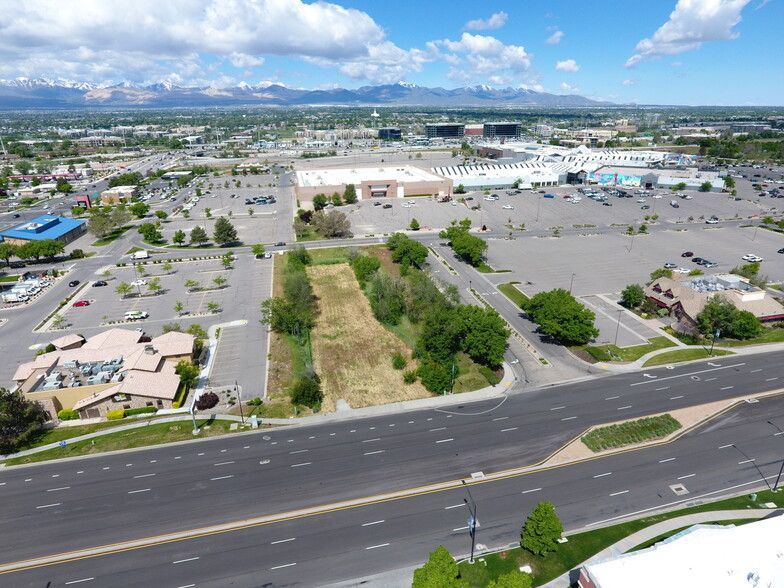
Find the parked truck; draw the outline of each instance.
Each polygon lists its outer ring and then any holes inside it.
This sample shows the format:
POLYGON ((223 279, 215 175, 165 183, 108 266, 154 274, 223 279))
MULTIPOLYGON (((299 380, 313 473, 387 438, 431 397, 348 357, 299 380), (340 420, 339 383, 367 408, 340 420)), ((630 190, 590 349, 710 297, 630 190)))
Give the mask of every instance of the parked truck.
POLYGON ((10 292, 2 294, 2 303, 8 303, 23 302, 28 300, 29 298, 27 295, 19 292, 10 292))
POLYGON ((148 259, 150 256, 147 250, 140 250, 140 251, 134 252, 131 256, 131 258, 135 260, 142 259, 148 259))

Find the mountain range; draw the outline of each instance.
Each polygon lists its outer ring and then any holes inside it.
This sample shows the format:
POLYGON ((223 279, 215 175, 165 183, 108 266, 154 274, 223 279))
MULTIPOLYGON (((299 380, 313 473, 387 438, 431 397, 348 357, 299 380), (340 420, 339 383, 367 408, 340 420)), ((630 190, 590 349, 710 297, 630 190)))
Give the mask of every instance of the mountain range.
POLYGON ((459 107, 464 106, 563 106, 567 107, 592 106, 609 106, 613 103, 595 101, 578 95, 558 95, 519 88, 495 88, 487 86, 472 86, 453 89, 431 88, 404 83, 362 87, 352 90, 340 88, 325 90, 294 89, 278 84, 264 83, 256 85, 241 83, 236 86, 223 88, 207 87, 186 87, 163 83, 140 85, 127 82, 116 84, 96 84, 23 78, 0 80, 0 109, 9 110, 24 109, 147 108, 256 105, 277 106, 340 105, 349 106, 375 106, 394 105, 459 107))

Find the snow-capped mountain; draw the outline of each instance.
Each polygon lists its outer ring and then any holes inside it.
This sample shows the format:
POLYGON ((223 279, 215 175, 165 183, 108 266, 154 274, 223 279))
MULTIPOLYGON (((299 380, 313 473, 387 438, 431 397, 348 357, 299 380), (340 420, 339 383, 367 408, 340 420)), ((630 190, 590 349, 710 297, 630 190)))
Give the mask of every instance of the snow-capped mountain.
POLYGON ((98 84, 80 83, 63 80, 18 78, 13 80, 0 80, 0 109, 70 109, 104 107, 145 107, 261 105, 289 106, 300 105, 410 105, 459 107, 464 106, 519 106, 523 105, 572 106, 610 105, 574 95, 558 95, 517 88, 495 88, 484 85, 463 87, 450 90, 438 87, 430 88, 402 82, 394 84, 361 87, 353 90, 340 88, 316 90, 294 89, 276 83, 264 82, 254 85, 242 82, 232 87, 185 87, 166 82, 142 85, 127 82, 98 84))

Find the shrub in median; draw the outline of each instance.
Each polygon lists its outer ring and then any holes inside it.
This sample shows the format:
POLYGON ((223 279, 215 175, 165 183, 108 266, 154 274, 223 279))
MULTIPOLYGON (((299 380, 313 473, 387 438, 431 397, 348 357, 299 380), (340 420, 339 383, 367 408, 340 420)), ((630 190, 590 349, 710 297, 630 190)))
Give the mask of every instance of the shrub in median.
POLYGON ((581 438, 591 451, 600 451, 658 439, 665 437, 681 428, 681 424, 669 414, 643 418, 636 420, 594 429, 581 438))
POLYGON ((108 411, 106 414, 106 419, 109 420, 116 420, 123 419, 125 416, 125 410, 114 410, 112 411, 108 411))

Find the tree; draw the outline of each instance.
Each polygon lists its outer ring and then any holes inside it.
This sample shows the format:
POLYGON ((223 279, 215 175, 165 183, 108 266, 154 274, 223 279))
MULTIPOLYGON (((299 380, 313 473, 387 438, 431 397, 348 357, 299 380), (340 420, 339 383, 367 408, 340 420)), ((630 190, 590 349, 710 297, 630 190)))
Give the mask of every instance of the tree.
POLYGON ((224 245, 237 242, 238 238, 236 229, 230 221, 224 217, 221 216, 216 220, 214 228, 213 239, 219 245, 224 245))
POLYGON ((420 228, 420 224, 416 218, 412 218, 410 225, 410 230, 415 231, 419 230, 420 228))
POLYGON ((341 206, 343 203, 342 197, 340 193, 338 192, 334 192, 330 200, 333 205, 336 206, 341 206))
POLYGON ((46 420, 46 413, 40 405, 33 401, 28 400, 21 391, 11 392, 4 388, 0 388, 0 454, 6 454, 11 453, 23 447, 30 442, 38 429, 46 420))
POLYGON ((405 285, 402 280, 393 277, 386 273, 376 272, 367 285, 367 296, 376 319, 380 322, 397 325, 405 312, 405 285))
POLYGON ((41 256, 50 260, 56 256, 64 252, 65 246, 63 243, 54 239, 45 239, 38 242, 38 250, 41 256))
POLYGON ((212 218, 212 213, 211 208, 207 207, 209 208, 205 208, 204 213, 206 218, 212 218))
POLYGON ((184 231, 178 229, 172 238, 173 243, 174 243, 179 246, 180 246, 184 243, 186 239, 186 235, 184 231))
POLYGON ((129 283, 123 282, 114 289, 119 294, 124 298, 133 291, 133 287, 129 283))
POLYGON ((320 378, 314 373, 311 377, 298 380, 293 384, 291 395, 291 400, 292 404, 307 406, 313 408, 317 407, 323 400, 323 392, 320 388, 320 378))
POLYGON ((563 531, 563 527, 554 510, 552 503, 548 502, 540 502, 532 511, 522 529, 521 547, 536 555, 542 555, 552 551, 557 551, 559 545, 557 540, 561 538, 563 531))
POLYGON ((264 255, 265 251, 265 246, 262 244, 254 244, 256 245, 252 245, 251 250, 253 254, 257 259, 262 257, 264 255))
POLYGON ((659 268, 655 270, 650 274, 650 280, 653 281, 657 280, 660 278, 664 277, 672 279, 673 274, 672 270, 664 268, 659 268))
POLYGON ((707 181, 704 181, 700 186, 700 191, 707 192, 711 190, 713 186, 711 182, 707 181))
POLYGON ((320 194, 315 195, 313 199, 313 204, 315 211, 319 211, 325 207, 327 203, 327 198, 325 194, 320 194))
POLYGON ((128 209, 136 218, 140 219, 144 217, 150 210, 150 205, 143 202, 138 202, 129 206, 128 209))
POLYGON ((161 267, 162 271, 163 271, 168 274, 172 271, 173 267, 172 263, 168 261, 167 261, 163 263, 161 267))
POLYGON ((442 544, 436 550, 430 553, 428 560, 423 566, 415 570, 413 579, 412 588, 468 588, 469 584, 465 581, 460 579, 459 570, 457 564, 449 552, 442 544))
POLYGON ((463 184, 459 184, 454 190, 454 193, 457 194, 464 194, 466 190, 463 184))
POLYGON ((88 232, 99 238, 102 238, 109 234, 116 226, 109 215, 101 212, 93 213, 87 221, 86 226, 88 232))
POLYGON ((220 306, 217 302, 209 302, 207 305, 207 310, 212 313, 216 313, 219 310, 220 306))
POLYGON ((357 197, 356 190, 354 184, 347 184, 343 195, 343 199, 346 204, 352 204, 357 202, 357 197))
POLYGON ((137 229, 138 232, 143 235, 145 241, 149 243, 155 243, 159 242, 163 240, 163 236, 158 230, 154 223, 142 223, 137 229))
POLYGON ((159 294, 163 287, 160 282, 160 277, 155 277, 148 281, 147 288, 154 294, 159 294))
POLYGON ((10 266, 10 258, 15 255, 17 250, 17 246, 7 243, 0 243, 0 259, 4 260, 6 264, 10 266))
POLYGON ((736 184, 734 178, 728 175, 724 178, 724 188, 730 190, 734 188, 735 188, 736 184))
POLYGON ((621 292, 621 304, 628 308, 634 308, 641 305, 645 298, 643 286, 636 284, 630 284, 621 292))
POLYGON ((707 302, 696 318, 697 326, 700 332, 708 336, 715 336, 716 331, 720 330, 722 335, 733 338, 746 339, 760 335, 763 331, 760 321, 752 312, 738 310, 732 302, 718 295, 714 295, 707 302))
POLYGON ((345 213, 335 210, 325 212, 321 210, 314 213, 311 220, 311 224, 320 232, 328 238, 345 236, 349 234, 351 225, 345 213))
POLYGON ((583 344, 599 335, 599 330, 594 327, 595 313, 582 306, 568 291, 561 289, 555 289, 548 292, 541 292, 537 294, 526 303, 524 309, 534 322, 538 323, 542 332, 552 336, 564 344, 583 344))
POLYGON ((183 359, 176 364, 175 368, 175 372, 180 378, 180 382, 184 385, 189 388, 193 387, 198 382, 199 374, 199 367, 190 361, 183 359))
POLYGON ((184 305, 181 301, 177 301, 175 305, 174 306, 174 311, 179 315, 182 311, 184 309, 184 305))
POLYGON ((687 186, 685 182, 679 182, 670 188, 674 191, 680 191, 685 190, 687 186))
POLYGON ((222 255, 221 259, 221 263, 225 270, 231 269, 233 256, 233 251, 228 251, 222 255))
POLYGON ((516 570, 501 575, 496 579, 490 581, 485 588, 532 588, 532 577, 527 573, 516 570))
POLYGON ((364 287, 365 284, 380 267, 380 262, 378 258, 368 255, 361 255, 351 260, 351 266, 361 287, 364 287))
POLYGON ((71 212, 72 216, 76 217, 80 216, 85 213, 85 208, 81 206, 76 206, 72 207, 71 212))
POLYGON ((202 245, 208 241, 208 237, 206 232, 201 226, 197 225, 191 230, 190 237, 190 243, 198 246, 202 245))
POLYGON ((161 210, 157 210, 155 213, 156 217, 162 221, 164 221, 168 218, 168 214, 165 212, 161 210))
POLYGON ((461 324, 462 334, 460 338, 461 348, 467 354, 476 362, 483 365, 493 367, 501 364, 506 347, 506 342, 511 332, 507 327, 503 318, 493 309, 470 305, 460 305, 455 309, 461 324))
POLYGON ((201 285, 198 281, 189 279, 185 282, 184 286, 188 289, 192 291, 198 290, 201 289, 201 285))
POLYGON ((227 282, 227 278, 221 275, 217 275, 213 280, 213 281, 218 288, 220 288, 227 282))
POLYGON ((387 248, 392 251, 392 260, 407 268, 411 265, 421 266, 427 257, 429 252, 426 246, 410 238, 402 233, 395 233, 387 240, 387 248))
POLYGON ((248 211, 249 216, 253 216, 254 212, 254 210, 253 208, 249 208, 248 211))

